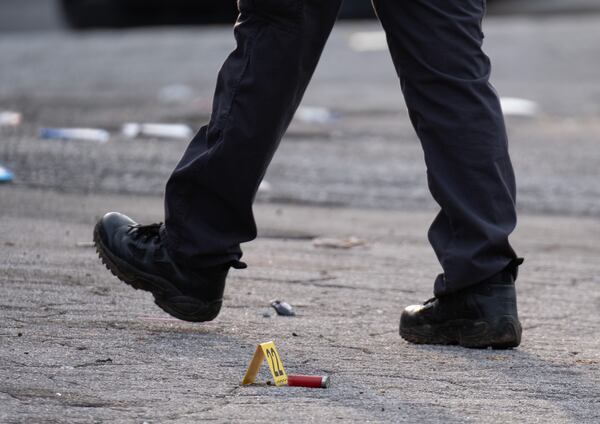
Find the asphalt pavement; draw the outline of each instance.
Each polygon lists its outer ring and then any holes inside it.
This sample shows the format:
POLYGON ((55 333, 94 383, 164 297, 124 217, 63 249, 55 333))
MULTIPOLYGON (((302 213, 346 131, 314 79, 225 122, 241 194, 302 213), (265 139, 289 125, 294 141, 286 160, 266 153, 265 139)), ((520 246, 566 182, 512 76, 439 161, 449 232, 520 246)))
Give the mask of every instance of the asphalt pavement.
POLYGON ((404 306, 430 298, 433 279, 440 270, 425 236, 436 209, 427 192, 422 152, 409 122, 389 56, 382 48, 380 29, 375 22, 342 23, 335 29, 305 100, 269 170, 256 209, 260 239, 245 247, 249 269, 231 272, 223 313, 213 323, 194 325, 172 320, 152 304, 150 297, 121 284, 103 268, 89 244, 94 221, 107 210, 119 210, 145 222, 161 221, 163 184, 188 142, 142 137, 130 140, 119 133, 123 122, 182 122, 196 129, 208 119, 216 71, 234 43, 229 27, 216 27, 84 33, 6 33, 0 39, 0 109, 22 112, 22 126, 0 128, 0 164, 14 170, 15 182, 0 187, 0 422, 224 422, 485 422, 594 423, 600 421, 599 237, 600 89, 598 82, 600 16, 590 15, 536 19, 529 17, 491 17, 486 20, 486 50, 494 61, 493 81, 504 101, 519 187, 520 224, 513 239, 517 250, 527 258, 517 287, 524 330, 523 345, 514 351, 476 351, 450 347, 426 347, 407 344, 398 337, 398 316, 404 306), (271 340, 277 344, 288 372, 331 375, 334 384, 327 390, 270 387, 264 369, 256 386, 238 386, 257 343, 271 340), (109 143, 40 140, 38 130, 47 126, 100 127, 112 133, 109 143), (363 238, 367 244, 346 250, 316 248, 314 237, 349 237, 363 238), (293 303, 299 315, 293 318, 263 317, 274 297, 293 303), (537 107, 521 108, 507 97, 531 101, 537 107))
MULTIPOLYGON (((0 159, 16 172, 16 184, 84 192, 161 194, 165 181, 185 146, 186 140, 171 142, 145 138, 131 141, 119 135, 123 122, 184 122, 196 130, 208 120, 216 74, 234 41, 228 26, 176 30, 172 29, 89 33, 9 34, 0 38, 0 96, 2 109, 22 111, 25 123, 17 130, 1 129, 4 139, 0 147, 0 159), (111 131, 114 139, 107 145, 44 141, 37 139, 40 126, 100 127, 111 131), (159 101, 161 91, 173 85, 184 85, 191 94, 181 102, 159 101)), ((314 123, 296 119, 282 144, 266 177, 272 191, 261 194, 261 199, 298 202, 418 210, 436 208, 427 191, 421 149, 408 120, 400 89, 388 53, 382 49, 379 24, 374 23, 342 23, 335 29, 313 81, 305 97, 303 106, 329 109, 331 117, 314 123), (372 50, 358 51, 352 47, 353 39, 375 34, 372 50)), ((519 184, 519 208, 525 212, 600 216, 600 190, 598 186, 600 90, 596 70, 600 68, 600 17, 593 15, 545 19, 517 18, 489 18, 486 22, 486 50, 494 62, 492 79, 501 96, 532 101, 539 105, 537 114, 508 117, 511 149, 519 184)))
POLYGON ((520 313, 524 328, 523 345, 512 351, 472 350, 454 347, 414 346, 403 341, 398 334, 398 318, 403 306, 430 298, 433 277, 440 271, 424 235, 433 214, 426 212, 406 212, 263 203, 255 209, 261 236, 245 248, 249 269, 231 272, 221 316, 209 324, 190 324, 170 318, 153 304, 150 295, 132 290, 105 270, 89 243, 95 219, 107 210, 120 210, 148 223, 162 218, 161 199, 153 196, 68 194, 18 187, 2 187, 0 278, 0 423, 73 423, 96 422, 127 423, 265 422, 306 423, 318 422, 529 423, 597 423, 600 419, 600 342, 598 338, 600 227, 596 219, 524 215, 514 239, 516 248, 527 257, 518 286, 520 313), (278 388, 264 385, 271 378, 263 366, 256 386, 239 386, 257 343, 275 341, 287 373, 331 376, 332 386, 328 389, 278 388), (315 248, 313 237, 349 237, 364 239, 368 244, 345 250, 315 248), (283 299, 296 307, 296 317, 264 316, 272 299, 283 299))

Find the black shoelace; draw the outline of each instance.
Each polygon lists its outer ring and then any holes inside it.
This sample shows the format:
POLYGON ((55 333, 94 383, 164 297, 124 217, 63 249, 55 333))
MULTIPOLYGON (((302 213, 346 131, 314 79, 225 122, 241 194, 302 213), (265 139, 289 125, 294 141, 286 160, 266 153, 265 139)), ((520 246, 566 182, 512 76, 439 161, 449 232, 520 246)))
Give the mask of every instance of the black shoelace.
POLYGON ((144 225, 139 224, 131 225, 129 227, 128 233, 132 235, 132 237, 136 239, 140 238, 143 242, 147 242, 154 239, 159 242, 160 238, 160 234, 159 230, 163 223, 152 223, 154 224, 144 225))

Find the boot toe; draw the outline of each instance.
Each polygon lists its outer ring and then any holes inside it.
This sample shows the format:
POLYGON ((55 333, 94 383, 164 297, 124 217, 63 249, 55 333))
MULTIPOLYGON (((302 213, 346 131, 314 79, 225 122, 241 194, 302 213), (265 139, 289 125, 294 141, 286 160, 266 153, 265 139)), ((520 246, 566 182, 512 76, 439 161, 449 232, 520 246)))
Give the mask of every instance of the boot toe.
POLYGON ((111 212, 104 215, 98 222, 96 226, 96 230, 97 234, 105 245, 110 246, 114 236, 121 228, 136 224, 137 223, 125 215, 117 212, 111 212))
POLYGON ((424 308, 424 305, 410 305, 404 309, 401 315, 400 324, 400 328, 408 328, 418 326, 422 324, 421 312, 424 308))

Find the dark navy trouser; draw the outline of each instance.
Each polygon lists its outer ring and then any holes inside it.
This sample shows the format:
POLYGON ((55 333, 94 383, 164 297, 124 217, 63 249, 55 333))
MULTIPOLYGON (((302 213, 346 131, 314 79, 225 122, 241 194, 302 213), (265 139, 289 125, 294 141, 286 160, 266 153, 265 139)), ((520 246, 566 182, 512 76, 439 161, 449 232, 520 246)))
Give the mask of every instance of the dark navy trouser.
MULTIPOLYGON (((481 49, 483 37, 481 29, 486 0, 374 0, 374 6, 386 32, 389 47, 407 104, 410 118, 423 145, 430 191, 441 208, 429 231, 429 239, 445 272, 435 280, 435 295, 444 295, 479 282, 513 264, 516 256, 507 239, 516 225, 514 176, 508 152, 506 132, 498 97, 489 82, 490 62, 481 49)), ((211 120, 194 138, 170 178, 166 188, 166 230, 164 235, 168 248, 178 261, 197 267, 221 264, 239 259, 241 255, 240 243, 252 240, 257 236, 252 206, 259 184, 302 98, 336 18, 341 0, 239 0, 240 14, 234 31, 238 46, 226 60, 219 74, 211 120)))

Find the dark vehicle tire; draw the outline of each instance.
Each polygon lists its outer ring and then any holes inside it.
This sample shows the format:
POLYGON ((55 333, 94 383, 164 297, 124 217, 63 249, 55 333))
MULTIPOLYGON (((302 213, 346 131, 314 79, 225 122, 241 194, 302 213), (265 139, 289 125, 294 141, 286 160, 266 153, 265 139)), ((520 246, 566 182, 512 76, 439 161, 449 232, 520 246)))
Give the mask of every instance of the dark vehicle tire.
POLYGON ((136 26, 177 25, 191 25, 200 23, 219 22, 233 22, 235 18, 237 9, 235 0, 225 2, 221 0, 201 0, 195 1, 183 0, 58 0, 62 10, 65 22, 71 29, 110 28, 120 28, 136 26))
POLYGON ((128 23, 128 19, 118 1, 108 0, 60 0, 64 18, 69 27, 75 29, 85 29, 95 27, 115 27, 126 26, 128 23))
MULTIPOLYGON (((132 26, 155 25, 192 24, 212 22, 234 22, 236 14, 236 0, 202 0, 196 1, 180 0, 58 0, 62 10, 65 22, 71 29, 110 28, 119 28, 132 26)), ((340 13, 340 18, 353 19, 362 19, 374 17, 370 0, 345 0, 340 13)))

